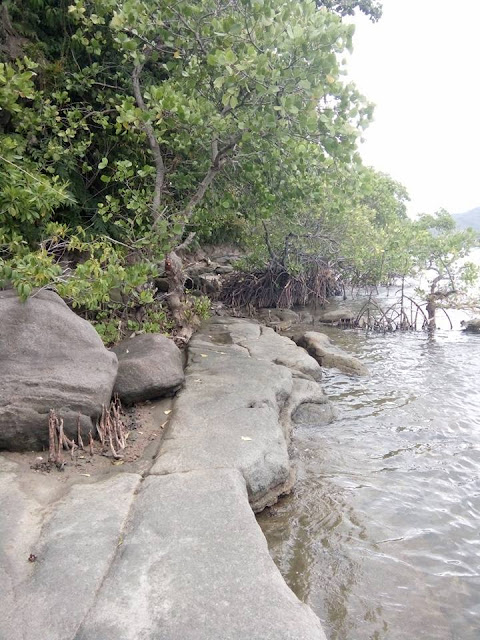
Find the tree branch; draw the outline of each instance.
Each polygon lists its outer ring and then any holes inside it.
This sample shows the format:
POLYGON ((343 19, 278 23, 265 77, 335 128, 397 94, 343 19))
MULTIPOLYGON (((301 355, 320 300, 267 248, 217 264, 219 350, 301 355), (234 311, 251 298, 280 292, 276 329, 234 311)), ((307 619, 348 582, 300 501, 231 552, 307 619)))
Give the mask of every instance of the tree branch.
MULTIPOLYGON (((159 143, 156 137, 154 129, 148 120, 141 125, 147 136, 148 141, 154 160, 156 169, 156 173, 154 193, 152 204, 154 225, 161 217, 162 213, 160 209, 164 182, 165 178, 165 166, 159 143)), ((140 76, 145 63, 136 63, 132 75, 132 82, 135 99, 138 107, 142 112, 146 113, 147 109, 143 97, 140 84, 140 76)))
POLYGON ((265 221, 262 220, 262 224, 264 229, 264 233, 265 241, 267 248, 269 254, 272 261, 277 262, 277 259, 275 254, 271 245, 270 239, 267 227, 265 221))
POLYGON ((184 221, 189 222, 195 208, 203 198, 207 190, 223 167, 226 161, 228 153, 233 149, 241 137, 240 134, 231 138, 229 142, 219 149, 217 139, 213 139, 211 145, 212 153, 211 164, 207 172, 187 204, 183 212, 184 221))

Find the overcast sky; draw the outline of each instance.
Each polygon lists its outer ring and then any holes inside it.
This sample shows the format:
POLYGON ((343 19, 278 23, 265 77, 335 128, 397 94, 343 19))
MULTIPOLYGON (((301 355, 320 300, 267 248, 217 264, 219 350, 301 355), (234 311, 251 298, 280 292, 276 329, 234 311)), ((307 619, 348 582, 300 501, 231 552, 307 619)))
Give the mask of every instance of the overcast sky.
POLYGON ((480 206, 480 0, 383 0, 384 15, 376 25, 363 17, 356 19, 355 52, 349 62, 349 74, 361 91, 376 105, 374 121, 365 133, 361 152, 365 163, 389 174, 407 187, 412 201, 410 207, 411 214, 423 212, 432 213, 442 206, 454 214, 480 206))

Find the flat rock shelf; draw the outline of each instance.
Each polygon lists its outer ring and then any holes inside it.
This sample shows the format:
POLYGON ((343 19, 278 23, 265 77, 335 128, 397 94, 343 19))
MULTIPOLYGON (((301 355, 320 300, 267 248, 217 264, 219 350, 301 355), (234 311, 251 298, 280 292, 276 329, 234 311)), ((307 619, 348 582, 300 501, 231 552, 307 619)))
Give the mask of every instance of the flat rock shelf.
POLYGON ((63 484, 50 475, 26 471, 6 456, 0 456, 0 595, 4 604, 0 625, 1 640, 68 640, 326 640, 318 617, 289 590, 273 561, 253 513, 273 503, 293 486, 293 474, 288 454, 292 415, 300 415, 298 408, 329 405, 318 382, 321 370, 317 362, 291 341, 252 321, 217 317, 192 339, 185 374, 185 386, 174 400, 168 429, 155 460, 140 473, 122 472, 121 467, 103 478, 80 478, 76 484, 63 484))

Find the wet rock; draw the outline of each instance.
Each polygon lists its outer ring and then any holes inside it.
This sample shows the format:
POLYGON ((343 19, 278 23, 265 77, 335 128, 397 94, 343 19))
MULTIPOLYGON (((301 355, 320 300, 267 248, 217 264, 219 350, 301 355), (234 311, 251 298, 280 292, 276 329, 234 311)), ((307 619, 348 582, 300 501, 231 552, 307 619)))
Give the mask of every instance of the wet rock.
POLYGON ((248 505, 244 479, 238 471, 231 469, 209 469, 146 479, 137 497, 121 547, 89 613, 75 636, 75 640, 247 640, 326 640, 318 618, 287 587, 269 554, 267 544, 248 505))
POLYGON ((313 331, 307 332, 297 340, 297 344, 305 348, 319 363, 323 367, 330 367, 339 369, 341 371, 350 375, 359 375, 364 376, 370 374, 367 368, 361 361, 354 357, 349 355, 341 349, 332 344, 326 335, 313 331))
POLYGON ((143 334, 125 340, 111 349, 118 356, 118 372, 113 392, 118 394, 122 402, 126 404, 143 401, 174 394, 182 385, 184 381, 183 365, 181 352, 172 340, 160 334, 143 334))
POLYGON ((292 420, 295 425, 322 425, 329 424, 335 421, 336 415, 333 405, 329 402, 325 402, 324 404, 304 403, 293 413, 292 420))
POLYGON ((356 318, 357 314, 353 310, 346 308, 334 310, 324 312, 320 314, 319 319, 321 322, 328 323, 336 324, 343 323, 347 324, 351 322, 356 318))
POLYGON ((293 384, 293 390, 284 409, 286 416, 282 422, 290 427, 293 425, 302 425, 306 424, 311 425, 326 424, 332 422, 335 418, 333 407, 324 393, 322 388, 318 383, 308 379, 302 378, 294 377, 293 384))
POLYGON ((88 436, 102 410, 102 404, 109 404, 117 370, 117 356, 105 348, 101 339, 91 324, 74 314, 56 293, 49 291, 42 291, 22 304, 14 291, 0 291, 0 449, 17 450, 39 449, 48 445, 48 417, 50 409, 54 409, 59 417, 63 417, 66 434, 76 437, 78 416, 84 437, 88 436))
POLYGON ((474 319, 466 321, 462 321, 462 327, 464 331, 471 333, 480 333, 480 318, 474 318, 474 319))

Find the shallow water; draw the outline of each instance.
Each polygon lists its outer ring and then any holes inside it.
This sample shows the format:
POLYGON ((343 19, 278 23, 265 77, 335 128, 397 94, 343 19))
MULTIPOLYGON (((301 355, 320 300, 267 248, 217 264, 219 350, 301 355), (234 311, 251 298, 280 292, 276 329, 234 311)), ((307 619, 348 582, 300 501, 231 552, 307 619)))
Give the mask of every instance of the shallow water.
POLYGON ((292 446, 299 467, 295 493, 258 518, 276 562, 293 591, 313 608, 323 622, 328 640, 480 640, 480 391, 480 337, 458 331, 439 331, 433 340, 422 333, 369 335, 354 331, 329 330, 336 343, 362 359, 372 371, 371 378, 351 378, 329 369, 324 376, 324 389, 338 409, 338 419, 331 425, 297 428, 292 446))

